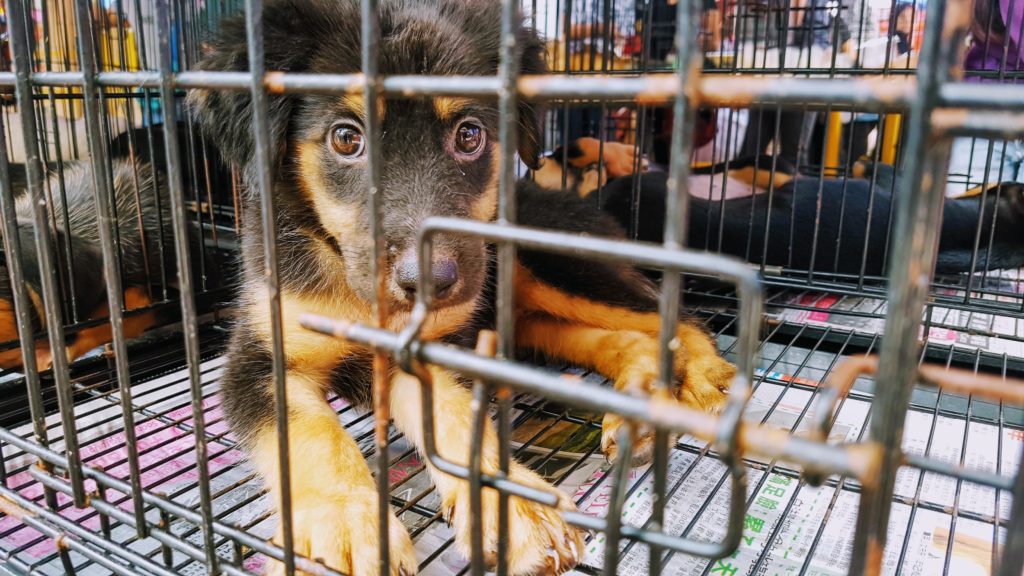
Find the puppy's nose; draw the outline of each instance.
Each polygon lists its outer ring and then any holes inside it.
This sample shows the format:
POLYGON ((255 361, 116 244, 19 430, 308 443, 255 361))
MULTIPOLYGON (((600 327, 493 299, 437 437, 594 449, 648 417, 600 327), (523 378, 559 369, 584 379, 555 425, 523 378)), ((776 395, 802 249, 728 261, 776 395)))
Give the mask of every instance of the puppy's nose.
MULTIPOLYGON (((431 278, 434 288, 434 299, 443 300, 450 294, 452 288, 458 280, 459 276, 458 263, 453 258, 436 257, 432 263, 431 278)), ((395 272, 395 280, 399 287, 405 291, 406 298, 411 301, 415 299, 419 278, 419 268, 415 258, 405 258, 396 265, 395 272)))

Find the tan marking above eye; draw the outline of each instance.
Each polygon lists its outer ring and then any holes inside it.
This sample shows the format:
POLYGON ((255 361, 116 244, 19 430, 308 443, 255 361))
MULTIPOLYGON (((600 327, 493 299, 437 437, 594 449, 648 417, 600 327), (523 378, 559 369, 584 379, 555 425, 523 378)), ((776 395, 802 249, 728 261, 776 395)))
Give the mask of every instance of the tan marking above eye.
MULTIPOLYGON (((366 112, 364 96, 360 94, 347 94, 340 97, 341 104, 351 112, 355 116, 364 120, 366 112)), ((380 97, 377 106, 378 117, 381 121, 385 117, 386 107, 384 98, 380 97)))
POLYGON ((470 99, 457 97, 438 97, 433 100, 433 105, 438 118, 444 121, 450 120, 464 111, 473 102, 470 99))

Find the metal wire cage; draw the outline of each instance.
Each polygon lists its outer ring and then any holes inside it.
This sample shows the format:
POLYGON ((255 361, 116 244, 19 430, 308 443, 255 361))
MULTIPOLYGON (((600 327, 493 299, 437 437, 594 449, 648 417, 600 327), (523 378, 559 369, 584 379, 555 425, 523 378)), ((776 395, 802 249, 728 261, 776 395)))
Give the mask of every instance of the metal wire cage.
MULTIPOLYGON (((495 224, 432 218, 421 232, 421 259, 428 264, 434 234, 478 235, 499 246, 498 357, 423 341, 415 320, 401 334, 327 318, 306 318, 307 328, 365 344, 407 366, 414 359, 475 378, 476 421, 496 417, 505 460, 514 455, 572 494, 582 513, 565 513, 568 522, 592 531, 579 572, 695 574, 786 573, 959 573, 966 568, 1017 576, 1024 568, 1024 480, 1018 472, 1024 434, 1022 389, 1024 313, 1020 273, 988 269, 980 221, 969 272, 942 279, 933 275, 953 139, 975 134, 988 155, 1022 133, 1019 89, 1012 84, 961 84, 960 48, 974 7, 966 0, 913 3, 906 41, 913 58, 895 58, 898 6, 865 2, 745 2, 691 3, 600 1, 504 2, 503 29, 511 30, 519 8, 547 36, 552 75, 516 78, 512 44, 504 43, 499 76, 475 78, 380 77, 376 72, 376 1, 362 0, 363 75, 264 74, 261 1, 5 0, 7 70, 0 73, 5 102, 0 133, 0 221, 17 331, 6 350, 21 348, 22 367, 3 372, 0 418, 0 556, 5 571, 21 574, 252 574, 270 562, 321 574, 332 570, 268 542, 278 521, 222 418, 218 395, 239 210, 237 178, 217 179, 214 158, 179 104, 188 89, 211 88, 251 93, 263 223, 272 222, 266 108, 268 91, 359 92, 368 99, 472 95, 498 98, 502 124, 501 211, 495 224), (510 267, 517 247, 629 263, 664 271, 660 315, 674 325, 682 285, 686 311, 704 322, 740 373, 723 414, 708 416, 661 400, 628 396, 602 386, 602 377, 567 366, 540 367, 513 358, 510 267), (857 177, 852 166, 862 155, 899 170, 885 245, 888 275, 769 263, 706 240, 699 250, 684 248, 698 190, 691 177, 701 162, 727 167, 744 145, 737 118, 753 126, 753 150, 779 155, 784 130, 795 116, 802 127, 794 169, 817 184, 817 195, 866 179, 874 197, 879 172, 857 177), (514 218, 514 106, 521 97, 546 102, 549 150, 585 134, 626 142, 658 164, 658 134, 670 143, 662 168, 670 174, 663 229, 653 230, 657 243, 617 242, 518 227, 514 218), (148 239, 176 261, 178 279, 160 273, 144 307, 131 306, 123 285, 123 230, 112 197, 115 161, 145 156, 166 166, 167 218, 148 239), (62 173, 77 160, 92 169, 105 289, 104 310, 85 310, 67 298, 77 274, 72 246, 51 230, 66 202, 62 173), (629 469, 629 433, 615 463, 599 457, 600 414, 609 411, 682 438, 647 468, 629 469), (223 74, 192 71, 204 37, 224 15, 245 10, 248 21, 250 74, 223 74), (75 360, 53 353, 51 370, 39 371, 31 342, 63 350, 69 337, 109 324, 111 345, 75 360), (699 108, 716 111, 720 132, 703 151, 692 146, 699 108), (174 313, 140 337, 125 330, 132 318, 155 312, 174 313), (854 149, 857 118, 875 131, 874 146, 854 149), (18 197, 32 199, 30 211, 17 211, 18 197)), ((411 530, 423 574, 482 573, 483 554, 458 557, 422 459, 472 485, 550 504, 550 495, 442 458, 429 443, 423 456, 384 422, 336 400, 332 405, 376 471, 380 497, 411 530)), ((275 253, 270 252, 267 305, 279 315, 275 253)), ((371 167, 376 163, 379 121, 370 109, 367 130, 371 167)), ((672 370, 671 330, 662 330, 660 363, 672 370)), ((631 210, 640 213, 640 176, 632 175, 631 210)), ((420 289, 415 310, 426 312, 428 290, 420 289)), ((1002 191, 982 175, 983 196, 1002 191)), ((1015 79, 1004 58, 998 79, 1015 79)), ((778 161, 753 166, 774 175, 778 161)), ((273 226, 265 226, 267 245, 274 247, 273 226)), ((764 194, 784 198, 773 182, 764 194)), ((277 391, 285 385, 279 357, 277 391)))

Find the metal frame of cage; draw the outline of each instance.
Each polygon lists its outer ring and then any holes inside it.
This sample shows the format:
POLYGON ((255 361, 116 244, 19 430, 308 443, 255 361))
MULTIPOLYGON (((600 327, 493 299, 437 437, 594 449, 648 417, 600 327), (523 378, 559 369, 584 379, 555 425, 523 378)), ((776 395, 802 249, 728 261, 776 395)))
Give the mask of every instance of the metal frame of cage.
MULTIPOLYGON (((440 469, 501 493, 500 526, 507 530, 507 498, 512 495, 551 504, 551 494, 517 485, 508 479, 509 390, 525 391, 586 408, 620 413, 634 424, 653 424, 662 436, 676 430, 705 439, 731 468, 734 495, 745 486, 744 454, 781 458, 801 464, 810 483, 835 474, 860 481, 861 497, 851 574, 879 572, 896 472, 901 464, 1012 492, 1015 500, 999 574, 1018 575, 1024 562, 1024 478, 984 474, 924 457, 908 458, 899 447, 912 384, 919 381, 1000 401, 1021 402, 1012 383, 916 368, 920 347, 917 337, 929 290, 928 271, 933 259, 950 136, 963 133, 1003 136, 1024 133, 1024 121, 1008 112, 1019 107, 1019 91, 1011 87, 970 87, 947 82, 956 75, 955 45, 964 32, 967 0, 936 0, 931 6, 917 79, 892 85, 854 79, 793 79, 703 76, 693 66, 681 66, 676 73, 635 77, 515 77, 513 24, 518 3, 504 1, 502 57, 498 76, 481 78, 380 77, 377 73, 376 1, 363 0, 363 74, 347 76, 264 73, 260 0, 246 0, 250 72, 237 74, 172 71, 169 33, 160 34, 158 71, 98 71, 92 34, 78 34, 80 71, 33 73, 25 27, 11 26, 15 72, 0 74, 0 86, 15 86, 19 108, 32 110, 34 87, 81 88, 98 191, 108 189, 100 121, 101 87, 142 87, 159 90, 161 101, 172 102, 178 89, 203 88, 249 91, 252 95, 268 271, 283 490, 288 495, 287 428, 279 297, 268 162, 267 94, 280 91, 362 92, 366 98, 456 95, 498 98, 501 114, 500 218, 493 225, 446 219, 430 219, 421 234, 421 261, 429 264, 432 235, 442 232, 481 236, 499 245, 499 303, 498 358, 448 347, 419 340, 419 327, 430 304, 425 284, 419 292, 412 322, 401 334, 312 316, 303 320, 307 328, 362 343, 375 348, 375 439, 382 454, 387 445, 387 383, 383 370, 390 355, 406 370, 421 377, 426 399, 432 389, 418 366, 428 362, 475 377, 476 425, 483 423, 485 400, 491 391, 498 395, 502 472, 483 475, 477 450, 468 468, 441 459, 428 439, 428 456, 440 469), (729 258, 684 250, 687 162, 693 105, 699 102, 732 107, 758 103, 809 105, 827 104, 909 109, 908 177, 898 203, 889 296, 891 310, 877 367, 878 380, 891 384, 877 390, 870 441, 838 446, 738 422, 752 383, 761 308, 757 270, 729 258), (673 330, 679 304, 680 272, 694 272, 731 279, 739 295, 739 373, 727 408, 721 416, 704 415, 658 399, 640 399, 597 387, 579 395, 577 385, 512 361, 511 264, 518 247, 630 262, 665 270, 661 301, 661 386, 670 381, 673 330), (668 217, 663 246, 616 242, 521 228, 514 223, 513 168, 517 98, 616 100, 673 103, 675 116, 668 217)), ((215 518, 212 513, 199 369, 201 354, 187 246, 186 217, 180 172, 172 170, 173 231, 183 296, 184 352, 188 367, 200 487, 200 510, 189 510, 169 497, 143 490, 134 437, 128 437, 128 482, 80 461, 67 361, 55 354, 54 371, 65 444, 62 451, 49 446, 40 381, 34 358, 25 346, 26 383, 35 435, 31 441, 0 428, 0 441, 40 459, 30 474, 46 487, 46 508, 0 485, 0 510, 58 540, 63 559, 70 549, 121 575, 134 572, 111 558, 121 558, 156 574, 174 572, 77 526, 53 511, 57 492, 136 529, 138 535, 203 562, 210 573, 243 574, 247 572, 215 554, 215 534, 284 562, 288 571, 332 572, 291 552, 288 499, 281 514, 286 536, 283 550, 215 518), (148 508, 183 518, 202 528, 203 546, 191 544, 145 514, 148 508), (105 489, 131 495, 131 513, 106 501, 105 489), (96 483, 96 492, 86 490, 86 479, 96 483)), ((621 439, 612 507, 606 520, 567 513, 568 522, 607 534, 605 573, 614 575, 619 542, 625 538, 649 545, 652 574, 657 572, 666 550, 721 558, 736 548, 742 526, 743 498, 733 498, 726 539, 716 544, 663 533, 666 449, 655 452, 655 488, 660 497, 650 524, 640 529, 619 522, 630 441, 628 431, 621 439)), ((34 200, 35 239, 44 272, 42 288, 51 348, 63 349, 64 328, 48 235, 35 115, 20 116, 28 150, 29 193, 34 200)), ((126 434, 133 435, 131 380, 121 322, 123 308, 109 202, 97 196, 101 233, 117 382, 126 434)), ((5 141, 0 141, 0 203, 5 254, 19 254, 5 141)), ((842 369, 823 397, 816 427, 827 430, 834 403, 848 391, 851 374, 875 369, 870 363, 842 369)), ((20 340, 33 341, 28 302, 18 257, 9 259, 20 340)), ((377 213, 379 118, 369 106, 367 124, 371 208, 377 213)), ((691 61, 696 20, 691 10, 679 10, 676 37, 681 62, 691 61)), ((387 543, 388 459, 380 458, 381 543, 387 543)), ((173 123, 166 129, 168 166, 181 166, 173 123)), ((89 0, 74 0, 78 30, 89 30, 89 0)), ((161 30, 172 29, 169 0, 157 0, 161 30)), ((11 22, 25 22, 27 0, 9 2, 11 22)), ((473 573, 483 573, 480 537, 474 538, 473 573)), ((381 547, 382 574, 387 574, 387 544, 381 547)), ((383 300, 375 308, 378 321, 386 314, 383 300)), ((374 230, 378 255, 383 255, 379 230, 374 230)), ((428 400, 424 422, 433 422, 428 400)), ((380 257, 374 274, 384 278, 380 257)))

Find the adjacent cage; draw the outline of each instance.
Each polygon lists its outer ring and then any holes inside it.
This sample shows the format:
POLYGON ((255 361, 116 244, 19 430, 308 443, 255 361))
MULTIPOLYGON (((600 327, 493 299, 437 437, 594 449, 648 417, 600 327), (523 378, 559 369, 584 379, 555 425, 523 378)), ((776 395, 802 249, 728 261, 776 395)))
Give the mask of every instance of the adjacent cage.
MULTIPOLYGON (((549 75, 517 78, 507 64, 497 78, 376 79, 373 18, 378 2, 363 0, 365 77, 212 73, 194 71, 205 40, 226 14, 248 13, 253 62, 261 62, 260 0, 3 0, 0 204, 4 245, 0 391, 0 570, 16 574, 254 574, 272 563, 332 573, 268 542, 279 520, 223 420, 218 393, 235 280, 243 178, 223 163, 182 106, 188 89, 246 90, 265 105, 267 90, 355 92, 398 98, 469 93, 497 98, 506 128, 518 97, 543 101, 548 164, 562 167, 545 185, 590 197, 622 220, 637 242, 619 242, 520 228, 506 211, 493 223, 431 219, 422 232, 421 257, 429 259, 432 234, 478 235, 499 246, 499 290, 508 305, 510 259, 517 248, 628 262, 663 272, 662 317, 682 310, 703 322, 740 374, 724 413, 712 417, 658 400, 620 395, 594 372, 512 358, 510 308, 499 308, 500 356, 424 342, 415 321, 400 334, 326 318, 307 318, 308 328, 374 346, 405 367, 414 358, 468 375, 512 454, 571 495, 581 511, 566 518, 591 532, 577 573, 751 574, 922 573, 1021 575, 1024 558, 1024 480, 1019 472, 1024 439, 1024 244, 1014 232, 1024 219, 1024 194, 1017 184, 1021 133, 1018 42, 1024 4, 960 0, 720 0, 701 2, 602 0, 507 1, 504 17, 509 25, 519 9, 547 40, 549 75), (599 446, 604 411, 683 436, 651 466, 629 469, 628 435, 616 462, 606 463, 599 446), (82 201, 95 233, 79 238, 62 232, 82 201), (593 137, 596 159, 576 166, 570 143, 593 137), (982 47, 982 64, 964 58, 965 36, 982 47), (626 150, 631 166, 613 170, 608 157, 626 150)), ((545 501, 549 496, 415 450, 393 427, 377 426, 372 415, 335 400, 332 404, 375 471, 381 492, 413 537, 424 574, 479 573, 481 556, 460 557, 425 470, 424 458, 480 487, 545 501)), ((514 194, 513 176, 542 178, 516 167, 509 151, 502 176, 502 197, 514 194)), ((269 140, 258 115, 253 129, 263 151, 269 140)))

